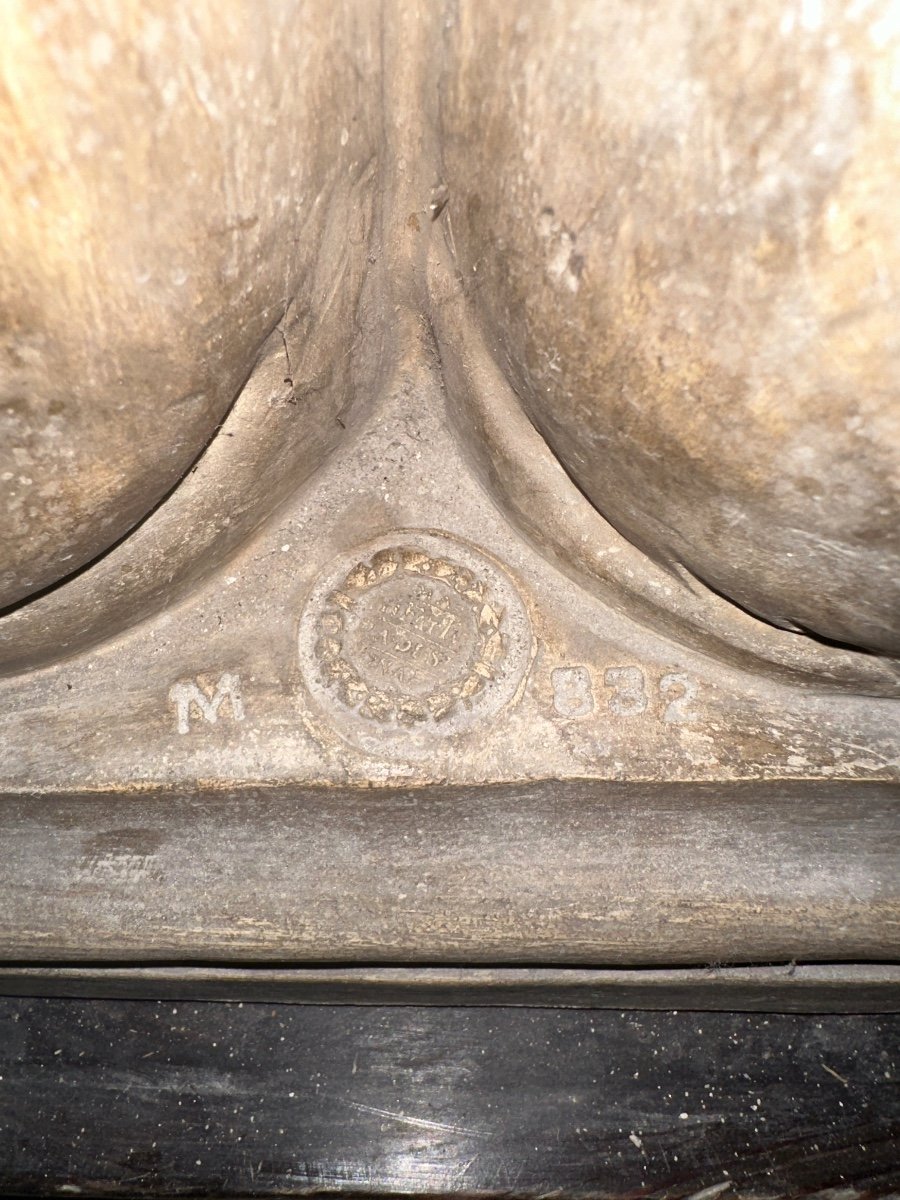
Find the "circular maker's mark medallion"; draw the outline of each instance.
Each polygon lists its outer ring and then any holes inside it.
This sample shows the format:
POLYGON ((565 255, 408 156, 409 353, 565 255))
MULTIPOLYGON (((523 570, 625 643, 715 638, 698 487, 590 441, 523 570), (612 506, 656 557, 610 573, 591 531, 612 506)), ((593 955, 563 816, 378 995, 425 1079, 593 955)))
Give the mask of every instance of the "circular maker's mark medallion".
POLYGON ((507 575, 465 544, 441 535, 416 532, 384 538, 334 565, 315 585, 301 619, 299 641, 300 663, 309 692, 341 731, 369 751, 399 742, 410 748, 486 720, 515 697, 532 656, 531 628, 523 602, 507 575))

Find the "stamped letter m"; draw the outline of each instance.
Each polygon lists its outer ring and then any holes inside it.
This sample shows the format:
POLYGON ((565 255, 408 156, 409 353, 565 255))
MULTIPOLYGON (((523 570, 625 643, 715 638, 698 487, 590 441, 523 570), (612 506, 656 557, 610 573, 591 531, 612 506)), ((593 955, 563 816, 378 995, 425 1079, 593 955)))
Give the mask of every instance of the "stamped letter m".
POLYGON ((239 676, 227 673, 220 676, 211 695, 196 681, 174 683, 169 692, 169 699, 176 706, 177 733, 189 734, 192 715, 196 715, 200 720, 216 724, 222 704, 227 700, 232 718, 241 722, 244 718, 239 676))

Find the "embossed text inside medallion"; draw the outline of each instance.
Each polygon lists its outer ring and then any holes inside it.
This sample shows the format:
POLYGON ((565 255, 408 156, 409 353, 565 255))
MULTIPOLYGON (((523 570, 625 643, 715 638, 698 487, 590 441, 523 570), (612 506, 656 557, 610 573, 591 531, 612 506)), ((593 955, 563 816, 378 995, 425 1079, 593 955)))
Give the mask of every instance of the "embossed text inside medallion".
POLYGON ((300 658, 307 687, 344 732, 378 729, 378 742, 456 732, 492 714, 516 695, 532 653, 530 625, 521 599, 507 575, 467 545, 446 536, 416 531, 382 540, 334 567, 314 588, 300 624, 300 658))

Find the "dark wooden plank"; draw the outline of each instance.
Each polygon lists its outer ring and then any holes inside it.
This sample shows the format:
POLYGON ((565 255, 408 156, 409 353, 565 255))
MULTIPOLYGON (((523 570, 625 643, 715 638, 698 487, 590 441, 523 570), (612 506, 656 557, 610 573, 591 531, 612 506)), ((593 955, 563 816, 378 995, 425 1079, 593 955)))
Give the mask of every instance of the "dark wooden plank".
POLYGON ((355 967, 276 968, 204 966, 0 967, 0 995, 231 1000, 316 1004, 533 1006, 662 1010, 789 1012, 900 1012, 900 966, 892 964, 785 965, 780 966, 646 969, 355 967))
POLYGON ((0 1001, 0 1192, 120 1196, 307 1194, 311 1192, 595 1196, 801 1196, 838 1188, 830 1200, 900 1190, 900 1017, 828 1017, 674 1013, 653 1014, 515 1009, 317 1007, 24 999, 0 1001))
POLYGON ((395 790, 275 788, 225 792, 10 796, 0 799, 0 958, 7 960, 440 963, 625 966, 790 961, 896 961, 900 956, 900 789, 885 784, 829 783, 654 784, 545 781, 499 786, 395 790))

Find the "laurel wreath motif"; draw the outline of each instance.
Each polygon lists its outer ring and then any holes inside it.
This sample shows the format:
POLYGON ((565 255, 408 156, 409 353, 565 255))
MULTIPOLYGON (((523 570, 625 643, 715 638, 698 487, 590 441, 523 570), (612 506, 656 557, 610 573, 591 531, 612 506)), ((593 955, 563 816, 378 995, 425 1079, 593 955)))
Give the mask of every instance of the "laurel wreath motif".
POLYGON ((396 547, 377 552, 369 561, 356 564, 339 588, 329 594, 317 624, 316 654, 322 665, 326 684, 334 688, 344 704, 368 718, 381 722, 395 721, 407 725, 425 721, 441 721, 460 706, 471 708, 473 700, 496 675, 496 669, 506 651, 500 629, 503 613, 489 600, 485 584, 470 571, 446 559, 431 556, 415 547, 396 547), (453 683, 422 697, 398 696, 369 685, 344 653, 347 616, 352 614, 363 595, 371 589, 403 575, 416 579, 433 579, 453 587, 456 592, 471 602, 476 620, 476 643, 465 674, 453 683))

